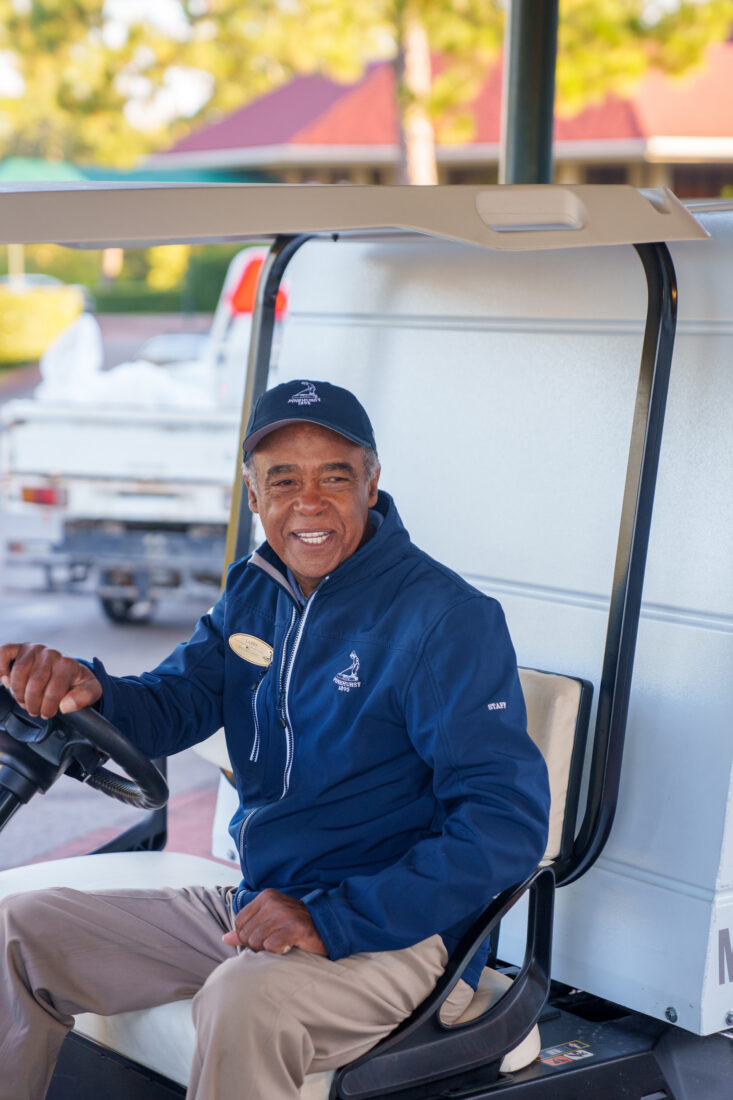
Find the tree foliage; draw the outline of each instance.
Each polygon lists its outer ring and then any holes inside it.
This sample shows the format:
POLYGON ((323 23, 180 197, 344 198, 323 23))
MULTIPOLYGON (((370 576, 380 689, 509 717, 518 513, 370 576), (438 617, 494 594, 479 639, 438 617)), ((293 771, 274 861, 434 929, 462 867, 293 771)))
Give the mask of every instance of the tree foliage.
MULTIPOLYGON (((0 0, 0 52, 7 73, 14 69, 22 94, 0 93, 0 153, 129 164, 147 150, 166 147, 189 130, 229 112, 300 73, 320 73, 344 82, 356 81, 370 61, 392 59, 397 74, 398 106, 407 147, 412 123, 430 140, 435 125, 442 141, 467 140, 471 135, 470 103, 502 45, 506 0, 180 0, 180 18, 174 31, 154 19, 154 0, 149 15, 121 25, 102 0, 0 0), (171 106, 173 87, 206 75, 200 106, 191 116, 171 106), (143 129, 133 124, 148 107, 148 125, 143 129), (412 78, 428 65, 428 80, 412 78), (168 97, 168 115, 159 110, 168 97)), ((679 75, 699 63, 709 42, 726 38, 733 22, 733 0, 658 0, 560 0, 557 88, 558 111, 572 113, 612 92, 627 94, 651 65, 679 75)))
POLYGON ((0 141, 3 153, 56 159, 93 158, 109 162, 134 159, 145 145, 124 114, 126 96, 116 78, 143 42, 142 29, 132 28, 126 43, 118 49, 109 48, 104 41, 103 0, 0 0, 0 51, 9 72, 14 74, 18 92, 0 97, 0 141))
POLYGON ((727 39, 733 25, 733 2, 729 0, 683 0, 675 4, 646 2, 642 0, 560 0, 556 81, 557 112, 568 115, 576 113, 588 104, 601 102, 609 93, 625 96, 630 94, 649 68, 655 68, 679 77, 692 70, 703 61, 706 48, 710 43, 727 39))
MULTIPOLYGON (((436 173, 425 170, 426 159, 434 162, 433 129, 437 130, 441 141, 467 141, 472 137, 473 119, 469 106, 500 50, 504 34, 506 0, 278 0, 249 0, 241 5, 228 0, 188 0, 185 10, 193 28, 208 27, 211 71, 227 66, 221 52, 229 57, 228 74, 201 113, 203 117, 236 104, 238 69, 230 69, 233 55, 250 67, 253 58, 238 55, 242 42, 261 48, 254 61, 277 82, 295 73, 322 72, 337 80, 355 80, 370 60, 384 56, 394 60, 402 147, 408 167, 406 178, 413 182, 432 182, 436 173), (410 163, 412 146, 420 146, 413 167, 410 163), (429 70, 427 85, 421 75, 427 65, 429 70)), ((733 24, 733 0, 559 0, 557 103, 559 113, 571 114, 611 93, 627 95, 651 66, 679 76, 702 62, 707 44, 727 38, 733 24)))

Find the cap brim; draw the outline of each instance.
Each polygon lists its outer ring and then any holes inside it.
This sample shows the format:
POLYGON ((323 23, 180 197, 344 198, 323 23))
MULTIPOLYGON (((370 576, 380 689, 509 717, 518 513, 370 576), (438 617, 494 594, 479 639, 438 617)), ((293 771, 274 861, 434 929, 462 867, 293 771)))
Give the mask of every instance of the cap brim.
POLYGON ((371 447, 371 443, 355 436, 334 425, 323 420, 303 414, 297 417, 288 418, 276 421, 248 435, 243 442, 243 452, 245 456, 252 452, 259 442, 268 435, 277 430, 288 425, 309 422, 328 429, 360 446, 371 447))

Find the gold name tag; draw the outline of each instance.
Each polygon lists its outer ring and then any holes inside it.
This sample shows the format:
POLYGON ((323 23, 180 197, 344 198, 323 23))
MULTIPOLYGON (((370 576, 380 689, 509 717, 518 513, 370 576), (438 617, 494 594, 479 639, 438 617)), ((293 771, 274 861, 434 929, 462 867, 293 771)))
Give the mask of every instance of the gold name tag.
POLYGON ((269 644, 255 636, 243 633, 234 633, 229 638, 229 645, 236 654, 248 662, 263 667, 268 667, 273 660, 273 649, 269 644))

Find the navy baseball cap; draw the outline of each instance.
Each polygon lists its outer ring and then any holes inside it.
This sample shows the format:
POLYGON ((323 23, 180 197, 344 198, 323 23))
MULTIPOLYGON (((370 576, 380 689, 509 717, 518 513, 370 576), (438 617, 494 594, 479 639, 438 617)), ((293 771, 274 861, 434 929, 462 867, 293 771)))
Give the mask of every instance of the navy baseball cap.
POLYGON ((243 455, 244 461, 263 438, 272 432, 286 425, 303 422, 310 422, 332 430, 359 445, 377 450, 373 430, 368 416, 362 405, 350 391, 327 382, 311 381, 292 381, 284 383, 264 392, 257 401, 249 420, 243 445, 243 455))

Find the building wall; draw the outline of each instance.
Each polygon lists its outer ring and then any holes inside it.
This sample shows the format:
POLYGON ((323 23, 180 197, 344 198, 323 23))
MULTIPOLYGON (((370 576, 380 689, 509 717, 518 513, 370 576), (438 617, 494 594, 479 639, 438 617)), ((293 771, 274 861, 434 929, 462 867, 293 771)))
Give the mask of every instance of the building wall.
MULTIPOLYGON (((565 185, 584 184, 626 184, 636 187, 668 187, 681 198, 713 198, 733 194, 733 163, 707 164, 703 163, 673 164, 640 161, 620 162, 616 160, 585 162, 581 160, 561 160, 555 163, 554 182, 565 185)), ((285 183, 349 183, 363 185, 397 183, 395 165, 343 164, 280 167, 274 166, 268 171, 285 183)), ((498 163, 488 161, 484 163, 439 165, 439 184, 454 184, 495 185, 498 181, 498 163)))

